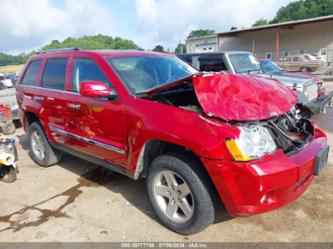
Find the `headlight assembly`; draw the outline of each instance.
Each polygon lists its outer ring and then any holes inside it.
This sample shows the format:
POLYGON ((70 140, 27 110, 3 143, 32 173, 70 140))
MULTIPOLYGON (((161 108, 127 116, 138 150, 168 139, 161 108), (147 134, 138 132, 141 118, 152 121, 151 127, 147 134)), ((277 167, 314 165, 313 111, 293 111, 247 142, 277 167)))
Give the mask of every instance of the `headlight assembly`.
POLYGON ((238 127, 240 130, 240 136, 236 139, 227 140, 226 144, 231 154, 236 161, 248 161, 260 158, 266 154, 273 153, 276 149, 276 145, 272 137, 267 128, 266 128, 261 125, 251 125, 245 126, 238 127))

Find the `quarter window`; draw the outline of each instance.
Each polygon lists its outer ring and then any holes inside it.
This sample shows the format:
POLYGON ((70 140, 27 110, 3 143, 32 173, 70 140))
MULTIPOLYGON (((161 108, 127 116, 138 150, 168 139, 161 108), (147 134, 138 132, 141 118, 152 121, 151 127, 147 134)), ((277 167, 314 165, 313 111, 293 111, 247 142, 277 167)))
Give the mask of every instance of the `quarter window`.
POLYGON ((64 90, 65 88, 65 82, 66 70, 68 59, 66 58, 55 58, 53 59, 48 59, 48 60, 45 67, 42 78, 42 87, 59 90, 64 90))
POLYGON ((22 79, 22 84, 27 85, 36 85, 36 82, 37 76, 41 66, 41 60, 33 60, 29 65, 24 76, 23 81, 22 79))
POLYGON ((79 91, 80 83, 84 81, 99 81, 107 83, 110 86, 109 80, 97 64, 93 61, 89 59, 83 59, 79 58, 81 59, 75 59, 73 68, 72 79, 72 90, 73 92, 77 92, 79 91))

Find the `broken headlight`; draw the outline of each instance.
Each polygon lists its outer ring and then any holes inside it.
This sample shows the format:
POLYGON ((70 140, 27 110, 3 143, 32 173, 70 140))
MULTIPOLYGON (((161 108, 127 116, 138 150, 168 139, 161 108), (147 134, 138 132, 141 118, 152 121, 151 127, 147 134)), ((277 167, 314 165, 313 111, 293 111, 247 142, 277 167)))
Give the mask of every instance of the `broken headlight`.
POLYGON ((267 128, 266 128, 261 125, 250 125, 246 126, 237 127, 240 129, 240 136, 236 139, 227 140, 226 144, 231 154, 236 161, 247 161, 255 159, 260 158, 266 154, 273 153, 276 149, 276 145, 270 133, 267 128))

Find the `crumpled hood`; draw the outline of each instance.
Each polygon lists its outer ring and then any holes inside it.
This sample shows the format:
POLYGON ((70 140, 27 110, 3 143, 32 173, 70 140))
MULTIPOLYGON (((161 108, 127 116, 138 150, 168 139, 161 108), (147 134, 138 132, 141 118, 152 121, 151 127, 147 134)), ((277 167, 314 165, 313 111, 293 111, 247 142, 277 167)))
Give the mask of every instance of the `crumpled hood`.
POLYGON ((274 80, 246 75, 224 74, 206 74, 199 76, 194 76, 193 81, 195 92, 202 108, 206 115, 216 117, 228 121, 251 121, 262 120, 277 116, 287 112, 294 106, 297 100, 296 93, 284 85, 274 80))

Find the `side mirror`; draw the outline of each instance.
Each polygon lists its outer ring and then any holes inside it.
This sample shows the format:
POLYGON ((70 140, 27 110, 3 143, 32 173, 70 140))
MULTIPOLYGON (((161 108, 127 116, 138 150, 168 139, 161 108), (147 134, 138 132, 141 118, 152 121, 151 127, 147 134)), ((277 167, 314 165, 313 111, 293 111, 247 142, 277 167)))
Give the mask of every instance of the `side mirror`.
POLYGON ((113 99, 117 97, 117 93, 112 89, 104 82, 98 81, 85 81, 80 83, 80 91, 79 91, 82 96, 90 97, 95 98, 108 98, 113 99))

